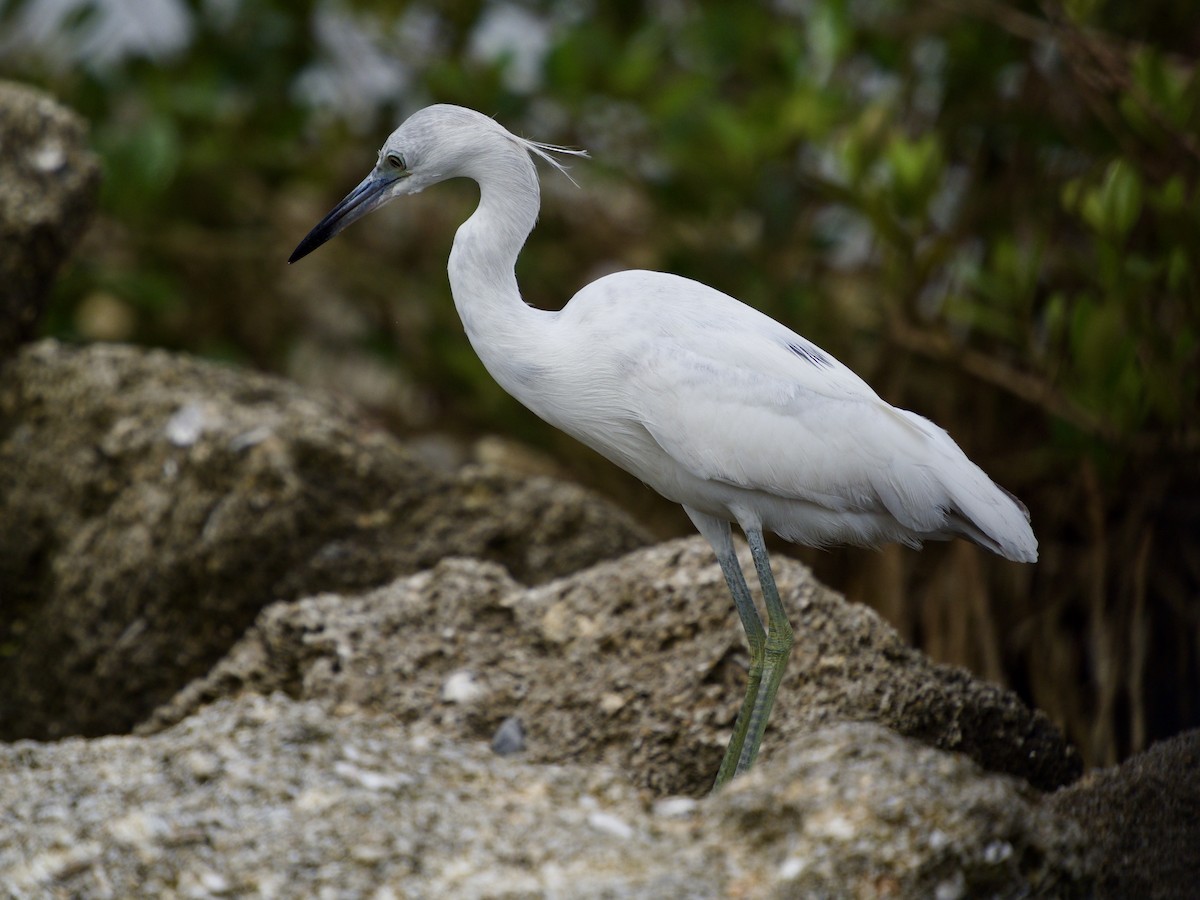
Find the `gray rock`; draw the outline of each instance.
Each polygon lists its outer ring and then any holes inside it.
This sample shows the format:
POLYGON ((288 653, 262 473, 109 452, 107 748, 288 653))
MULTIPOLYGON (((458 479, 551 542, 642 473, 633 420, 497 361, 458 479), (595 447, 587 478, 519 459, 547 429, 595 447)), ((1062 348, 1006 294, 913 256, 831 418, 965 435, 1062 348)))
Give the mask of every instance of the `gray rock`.
POLYGON ((713 799, 651 803, 613 767, 541 766, 492 754, 484 742, 462 744, 353 708, 335 716, 318 703, 297 703, 278 695, 221 701, 161 734, 0 746, 0 882, 13 896, 132 897, 278 896, 404 898, 561 897, 968 897, 1087 896, 1091 862, 1084 848, 1083 829, 1038 805, 1032 791, 1010 778, 986 775, 965 757, 934 751, 872 725, 843 723, 805 734, 769 762, 713 799))
POLYGON ((1184 900, 1200 893, 1200 728, 1161 742, 1116 767, 1088 773, 1083 779, 1049 797, 1048 805, 1058 813, 1078 820, 1099 852, 1099 869, 1095 896, 1100 900, 1135 898, 1142 900, 1184 900))
POLYGON ((1088 897, 1096 860, 1083 827, 1070 827, 1041 803, 1041 794, 1016 779, 987 775, 963 756, 935 750, 873 724, 844 722, 800 734, 767 765, 753 771, 707 802, 709 822, 715 819, 724 844, 751 839, 770 860, 783 889, 748 879, 740 885, 744 896, 779 895, 801 897, 919 897, 923 898, 1088 897))
POLYGON ((54 278, 91 218, 97 201, 100 178, 99 162, 87 147, 85 123, 79 116, 56 103, 48 94, 19 84, 0 81, 0 214, 0 365, 9 358, 18 345, 34 337, 54 278))
POLYGON ((525 748, 525 736, 524 727, 520 719, 514 716, 510 716, 502 721, 491 740, 491 748, 494 753, 504 756, 522 752, 525 748))
POLYGON ((28 346, 3 370, 0 391, 0 739, 125 731, 221 657, 268 603, 325 590, 358 591, 427 567, 446 555, 469 555, 502 563, 518 580, 540 582, 640 546, 646 537, 627 515, 581 488, 544 478, 523 478, 479 466, 449 474, 431 471, 394 439, 338 401, 275 379, 167 353, 112 345, 72 348, 48 341, 28 346))
MULTIPOLYGON (((650 547, 534 589, 521 588, 498 567, 470 560, 450 560, 360 597, 329 594, 271 606, 223 661, 156 712, 143 730, 163 728, 216 698, 249 690, 323 700, 331 709, 354 706, 390 713, 405 722, 422 720, 460 739, 488 741, 504 718, 517 715, 526 726, 526 755, 539 762, 610 762, 658 794, 704 795, 711 786, 744 689, 746 661, 742 631, 711 549, 699 537, 650 547), (448 702, 443 688, 457 673, 472 672, 469 701, 448 702)), ((875 612, 847 601, 814 581, 806 567, 785 558, 774 560, 778 584, 796 626, 797 643, 763 746, 766 760, 821 725, 845 720, 874 722, 942 749, 963 752, 988 769, 1020 776, 1039 786, 1055 786, 1078 777, 1079 759, 1044 715, 1027 709, 1012 693, 976 680, 963 670, 937 665, 906 645, 875 612)))

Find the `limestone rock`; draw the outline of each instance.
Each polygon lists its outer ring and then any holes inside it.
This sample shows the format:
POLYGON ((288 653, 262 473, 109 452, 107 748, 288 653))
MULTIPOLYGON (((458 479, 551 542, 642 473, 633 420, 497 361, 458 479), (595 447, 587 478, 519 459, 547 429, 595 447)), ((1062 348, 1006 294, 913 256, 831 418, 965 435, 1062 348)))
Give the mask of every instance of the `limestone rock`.
MULTIPOLYGON (((359 597, 328 594, 270 607, 224 660, 155 713, 145 730, 165 727, 213 699, 246 690, 283 691, 337 708, 355 706, 389 713, 406 722, 425 721, 460 739, 488 741, 503 720, 516 715, 526 727, 527 755, 539 762, 609 762, 658 794, 703 795, 711 785, 744 690, 746 661, 742 631, 711 549, 699 537, 653 546, 530 590, 517 584, 498 567, 470 560, 452 560, 359 597), (447 680, 469 672, 474 691, 469 702, 446 702, 447 680)), ((823 588, 801 564, 778 556, 774 563, 782 598, 792 612, 798 641, 764 741, 765 760, 821 725, 847 720, 875 722, 938 748, 966 753, 987 769, 1021 776, 1039 787, 1056 786, 1078 777, 1079 759, 1044 715, 1026 708, 1011 692, 980 682, 961 670, 937 665, 906 645, 878 615, 823 588)))
POLYGON ((972 898, 983 897, 1087 897, 1096 861, 1083 826, 1065 827, 1063 819, 1041 805, 1039 793, 1016 779, 987 775, 963 756, 934 750, 871 723, 842 723, 799 734, 765 766, 757 768, 706 803, 725 844, 751 839, 772 864, 748 871, 738 883, 739 896, 972 898))
POLYGON ((1200 889, 1200 728, 1159 743, 1116 767, 1088 773, 1083 779, 1049 797, 1048 805, 1058 813, 1078 820, 1096 847, 1100 862, 1095 896, 1100 900, 1135 898, 1142 900, 1183 900, 1195 897, 1200 889))
POLYGON ((17 896, 127 897, 271 896, 407 898, 553 896, 604 898, 829 896, 873 898, 1086 897, 1092 876, 1084 829, 1037 804, 1034 792, 1012 779, 983 773, 965 757, 938 752, 869 724, 840 724, 811 732, 715 798, 650 801, 615 768, 539 765, 517 756, 498 757, 482 742, 462 743, 352 707, 335 716, 320 704, 251 694, 207 707, 174 728, 149 737, 125 736, 0 747, 0 884, 17 896))
POLYGON ((99 162, 88 148, 84 120, 41 91, 11 82, 0 81, 0 292, 0 364, 7 360, 18 345, 34 337, 53 279, 83 233, 96 207, 100 177, 99 162))
POLYGON ((333 398, 302 390, 288 382, 168 353, 111 345, 74 348, 49 341, 27 346, 4 370, 0 388, 0 739, 124 731, 221 657, 269 602, 330 590, 359 591, 427 567, 446 555, 469 555, 501 563, 521 581, 540 582, 640 546, 646 537, 627 515, 582 488, 544 478, 523 478, 480 466, 451 474, 433 472, 390 436, 333 398))

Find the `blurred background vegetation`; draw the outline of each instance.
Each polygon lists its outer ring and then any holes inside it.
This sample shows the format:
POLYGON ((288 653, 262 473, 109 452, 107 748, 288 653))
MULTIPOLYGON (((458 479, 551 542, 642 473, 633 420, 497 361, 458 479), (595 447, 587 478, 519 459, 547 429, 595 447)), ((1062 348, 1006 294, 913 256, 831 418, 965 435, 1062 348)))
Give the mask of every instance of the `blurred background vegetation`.
POLYGON ((356 398, 402 434, 516 437, 638 514, 662 537, 691 531, 682 514, 520 408, 491 382, 466 343, 451 304, 444 269, 454 229, 473 209, 474 188, 455 183, 386 209, 292 269, 283 262, 298 240, 373 164, 377 147, 406 114, 433 101, 477 107, 525 136, 589 149, 568 180, 544 172, 544 214, 517 268, 528 302, 556 309, 587 281, 620 267, 667 269, 714 285, 784 321, 856 368, 886 399, 939 421, 994 478, 1028 502, 1043 551, 1038 566, 1009 565, 959 543, 912 551, 789 551, 813 565, 821 579, 880 610, 927 652, 1015 688, 1062 724, 1092 764, 1109 763, 1200 720, 1200 21, 1191 0, 1000 2, 996 0, 796 0, 735 4, 683 0, 378 2, 353 0, 0 0, 0 76, 42 85, 87 117, 106 170, 101 215, 58 286, 46 331, 67 340, 120 340, 179 349, 270 370, 356 398))

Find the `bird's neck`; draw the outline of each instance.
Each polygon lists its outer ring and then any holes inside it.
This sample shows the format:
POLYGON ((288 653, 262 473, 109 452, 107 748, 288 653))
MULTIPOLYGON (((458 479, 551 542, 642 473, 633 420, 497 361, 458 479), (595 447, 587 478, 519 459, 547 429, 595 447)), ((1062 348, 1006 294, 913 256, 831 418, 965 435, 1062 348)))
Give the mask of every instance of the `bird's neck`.
POLYGON ((453 298, 469 340, 491 373, 509 390, 500 368, 509 360, 531 351, 548 314, 527 305, 521 297, 514 271, 516 259, 535 223, 540 205, 537 173, 527 152, 505 140, 469 174, 480 186, 480 202, 474 214, 458 229, 449 261, 448 271, 453 298))

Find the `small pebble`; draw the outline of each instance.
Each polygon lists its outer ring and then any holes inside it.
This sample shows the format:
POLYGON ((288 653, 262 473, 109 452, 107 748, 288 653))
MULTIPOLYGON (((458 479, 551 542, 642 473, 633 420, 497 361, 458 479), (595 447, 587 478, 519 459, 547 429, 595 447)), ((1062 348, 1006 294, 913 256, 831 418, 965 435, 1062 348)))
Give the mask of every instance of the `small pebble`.
POLYGON ((588 823, 593 829, 621 839, 631 839, 635 833, 633 828, 621 819, 611 814, 597 810, 590 813, 587 818, 588 823))
POLYGON ((791 856, 786 859, 781 865, 779 871, 779 877, 781 881, 789 881, 794 880, 802 874, 807 867, 808 863, 803 857, 791 856))
POLYGON ((485 692, 484 688, 476 682, 472 672, 464 670, 460 670, 451 674, 444 683, 441 694, 443 701, 447 703, 462 704, 471 702, 482 696, 485 692))
POLYGON ((46 140, 33 150, 29 157, 30 162, 35 169, 43 173, 51 173, 59 171, 67 164, 67 154, 66 149, 58 140, 46 140))
POLYGON ((690 815, 697 809, 698 803, 694 798, 679 796, 664 798, 655 802, 653 809, 654 815, 666 818, 676 818, 690 815))
POLYGON ((506 756, 525 751, 525 732, 524 727, 520 719, 516 717, 508 717, 498 727, 492 739, 491 746, 494 753, 501 756, 506 756))
POLYGON ((626 704, 626 698, 619 694, 612 692, 605 692, 602 696, 600 702, 600 707, 603 712, 610 715, 622 709, 626 704))
POLYGON ((210 425, 204 408, 199 403, 187 403, 176 410, 168 420, 164 428, 168 441, 178 447, 185 447, 193 445, 210 425))

